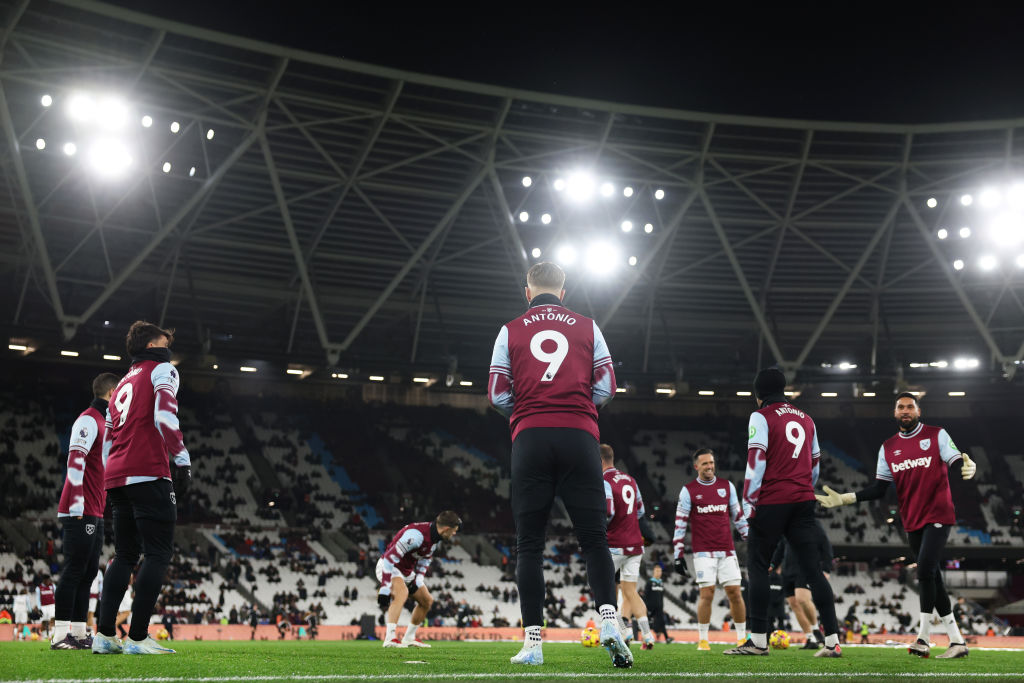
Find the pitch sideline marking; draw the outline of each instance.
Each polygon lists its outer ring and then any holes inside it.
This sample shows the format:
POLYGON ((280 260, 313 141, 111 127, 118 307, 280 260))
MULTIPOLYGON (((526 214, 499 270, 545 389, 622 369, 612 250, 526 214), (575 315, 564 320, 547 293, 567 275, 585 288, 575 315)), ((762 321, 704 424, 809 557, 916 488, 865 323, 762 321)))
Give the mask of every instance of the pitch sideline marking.
MULTIPOLYGON (((698 678, 843 678, 880 677, 904 679, 925 678, 1024 678, 1024 672, 994 672, 978 673, 949 671, 945 672, 771 672, 647 672, 635 671, 636 677, 693 679, 698 678)), ((207 683, 243 681, 358 681, 407 680, 410 674, 393 674, 244 676, 184 677, 56 679, 11 679, 11 683, 135 683, 140 681, 146 683, 207 683)), ((451 679, 526 679, 545 678, 584 679, 622 679, 627 672, 556 672, 548 673, 538 672, 502 673, 482 673, 416 674, 415 678, 428 680, 451 679)))

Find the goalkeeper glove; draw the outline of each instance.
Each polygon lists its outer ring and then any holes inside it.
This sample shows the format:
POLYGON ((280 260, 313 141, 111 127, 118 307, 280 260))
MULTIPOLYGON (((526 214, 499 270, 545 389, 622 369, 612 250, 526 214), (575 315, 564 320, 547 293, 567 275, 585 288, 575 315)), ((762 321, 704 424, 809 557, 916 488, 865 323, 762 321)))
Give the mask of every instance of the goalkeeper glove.
POLYGON ((674 566, 676 571, 682 578, 686 579, 690 578, 689 572, 684 558, 685 557, 681 556, 674 559, 674 566))
POLYGON ((970 480, 975 476, 977 468, 976 463, 969 458, 968 454, 962 452, 963 462, 961 472, 963 480, 970 480))
POLYGON ((828 508, 837 507, 852 504, 856 502, 856 494, 852 492, 844 493, 840 494, 827 485, 823 487, 826 495, 815 494, 815 497, 823 507, 828 508))
POLYGON ((383 612, 389 609, 391 597, 390 594, 379 593, 377 598, 379 607, 383 612))
POLYGON ((175 466, 172 476, 172 482, 174 490, 177 496, 184 497, 190 488, 192 480, 191 470, 191 466, 175 466))

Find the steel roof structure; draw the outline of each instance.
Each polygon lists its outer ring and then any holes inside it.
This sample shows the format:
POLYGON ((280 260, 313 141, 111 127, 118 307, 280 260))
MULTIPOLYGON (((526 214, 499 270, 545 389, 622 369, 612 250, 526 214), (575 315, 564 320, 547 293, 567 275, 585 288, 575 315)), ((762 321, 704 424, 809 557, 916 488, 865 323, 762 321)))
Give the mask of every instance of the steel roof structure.
POLYGON ((87 0, 4 4, 0 78, 4 198, 0 202, 0 272, 5 288, 2 323, 11 336, 116 349, 128 323, 140 317, 178 327, 178 347, 193 353, 389 370, 452 367, 483 376, 498 327, 523 310, 524 272, 568 243, 581 253, 596 239, 616 243, 620 257, 602 273, 568 266, 568 306, 599 321, 623 375, 747 379, 758 365, 776 362, 793 372, 822 372, 822 363, 856 362, 861 373, 894 376, 909 362, 977 356, 984 372, 1012 375, 1024 353, 1024 273, 1012 248, 990 250, 1000 261, 993 272, 974 267, 986 239, 980 204, 964 207, 959 196, 1023 180, 1024 119, 917 125, 781 120, 671 110, 529 92, 400 71, 219 33, 87 0), (90 170, 84 142, 93 132, 68 120, 64 104, 76 90, 116 91, 135 111, 123 137, 134 153, 129 175, 108 181, 90 170), (554 182, 582 169, 614 191, 575 203, 554 182), (60 151, 64 141, 77 141, 82 152, 70 158, 60 151), (955 232, 967 224, 976 234, 964 241, 955 232), (149 129, 137 124, 142 113, 155 121, 149 129))

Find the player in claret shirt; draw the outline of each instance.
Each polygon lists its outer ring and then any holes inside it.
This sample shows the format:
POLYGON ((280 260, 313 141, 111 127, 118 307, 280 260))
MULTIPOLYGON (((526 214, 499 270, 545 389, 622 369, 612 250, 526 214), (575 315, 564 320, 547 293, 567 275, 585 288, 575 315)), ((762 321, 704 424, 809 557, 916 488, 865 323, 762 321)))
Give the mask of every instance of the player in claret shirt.
POLYGON ((730 523, 734 526, 743 539, 747 539, 748 528, 734 485, 726 480, 718 480, 715 473, 715 458, 711 448, 700 448, 693 454, 693 462, 698 478, 682 487, 677 505, 675 531, 673 538, 676 570, 685 577, 688 573, 685 561, 685 537, 688 525, 691 531, 694 570, 700 591, 697 610, 699 633, 698 650, 711 650, 708 640, 712 604, 716 584, 722 584, 728 598, 739 645, 746 641, 746 607, 742 596, 740 567, 736 555, 730 523))
POLYGON ((959 658, 968 656, 968 649, 957 625, 949 596, 944 586, 940 569, 940 557, 956 520, 949 482, 950 478, 972 479, 976 472, 976 465, 966 453, 961 453, 945 430, 920 423, 921 411, 915 395, 904 392, 897 397, 894 414, 900 431, 884 442, 879 451, 874 484, 858 492, 838 493, 827 486, 817 498, 824 507, 834 507, 882 497, 891 483, 895 483, 900 514, 910 546, 916 557, 919 586, 920 614, 919 637, 907 650, 923 658, 930 655, 929 637, 933 609, 937 611, 947 630, 950 646, 939 658, 959 658))
POLYGON ((91 642, 86 633, 86 623, 89 611, 91 585, 98 572, 99 559, 103 542, 103 519, 106 502, 102 449, 108 401, 120 378, 112 373, 101 373, 92 382, 93 402, 77 419, 72 427, 68 456, 67 473, 58 508, 58 517, 62 526, 64 560, 55 594, 55 623, 51 649, 91 649, 91 642))
POLYGON ((92 651, 101 654, 171 654, 175 651, 162 646, 147 634, 150 619, 172 556, 176 511, 176 495, 183 495, 191 481, 190 456, 184 445, 177 415, 177 396, 180 376, 170 361, 173 332, 143 321, 136 321, 129 329, 125 345, 133 363, 113 392, 108 408, 104 434, 105 486, 112 511, 115 548, 115 557, 105 576, 97 634, 93 638, 92 651), (118 610, 140 553, 145 557, 135 576, 135 589, 130 630, 123 644, 116 640, 115 626, 118 610), (174 461, 174 484, 168 458, 174 461))
POLYGON ((516 573, 525 635, 524 649, 510 660, 516 664, 539 665, 543 663, 541 631, 544 595, 543 556, 546 528, 555 495, 559 496, 568 512, 587 567, 588 580, 602 619, 601 640, 616 667, 629 668, 634 659, 619 630, 613 567, 606 534, 605 503, 599 453, 598 407, 613 397, 616 389, 612 360, 606 343, 596 322, 563 306, 565 274, 556 264, 543 262, 529 268, 525 291, 530 309, 501 327, 493 349, 489 380, 489 400, 498 411, 509 417, 512 434, 511 473, 511 504, 516 527, 518 558, 516 573))
POLYGON ((425 575, 429 568, 433 554, 442 540, 447 541, 455 536, 462 522, 456 512, 448 510, 440 513, 433 522, 422 522, 406 525, 395 535, 377 563, 376 574, 379 583, 378 602, 382 610, 387 611, 385 636, 383 647, 390 648, 420 647, 427 648, 431 646, 416 639, 416 631, 425 618, 434 600, 425 584, 425 575), (416 603, 409 625, 401 642, 396 637, 397 623, 410 592, 408 584, 414 585, 412 596, 416 603))

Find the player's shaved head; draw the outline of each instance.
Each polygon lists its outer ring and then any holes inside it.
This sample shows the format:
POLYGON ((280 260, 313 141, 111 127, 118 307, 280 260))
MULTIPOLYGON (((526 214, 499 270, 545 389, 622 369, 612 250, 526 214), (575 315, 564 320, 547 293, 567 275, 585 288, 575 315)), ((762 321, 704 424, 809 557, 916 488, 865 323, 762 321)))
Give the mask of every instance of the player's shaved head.
POLYGON ((606 444, 601 444, 599 449, 601 458, 603 464, 610 465, 614 463, 614 451, 610 445, 606 444))
POLYGON ((540 262, 531 267, 527 274, 527 285, 534 295, 542 293, 551 293, 558 294, 562 291, 565 281, 565 272, 557 265, 550 262, 540 262))

